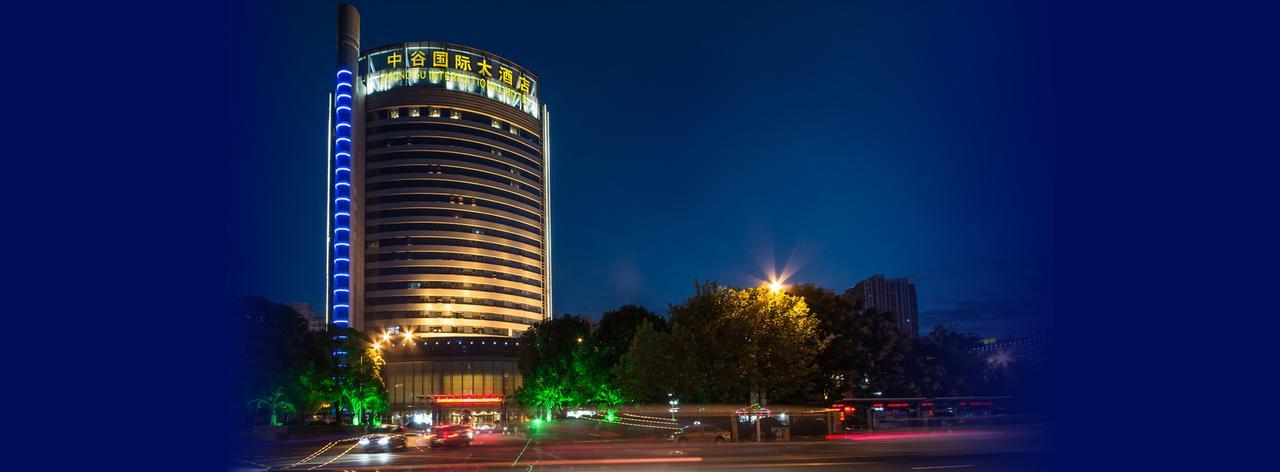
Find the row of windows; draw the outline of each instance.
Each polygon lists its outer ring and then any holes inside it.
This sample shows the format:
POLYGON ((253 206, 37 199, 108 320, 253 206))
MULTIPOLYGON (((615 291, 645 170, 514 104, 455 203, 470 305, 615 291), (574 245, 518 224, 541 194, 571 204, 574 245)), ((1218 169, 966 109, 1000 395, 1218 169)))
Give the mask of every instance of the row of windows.
POLYGON ((414 209, 401 209, 368 211, 367 216, 368 221, 381 218, 414 217, 464 218, 491 222, 514 227, 534 233, 539 233, 541 228, 511 218, 507 218, 486 213, 461 210, 416 208, 414 209))
POLYGON ((541 138, 514 125, 488 116, 463 110, 428 106, 430 107, 404 107, 384 109, 368 112, 366 116, 367 121, 372 122, 378 120, 394 120, 416 118, 442 118, 447 117, 453 120, 460 120, 485 125, 498 130, 504 130, 509 134, 520 138, 530 143, 541 145, 541 138))
POLYGON ((410 246, 422 246, 437 245, 479 248, 500 251, 535 259, 541 260, 541 255, 535 252, 489 242, 454 238, 439 236, 428 236, 414 237, 405 236, 392 238, 369 240, 366 244, 368 248, 410 246))
POLYGON ((365 285, 367 291, 371 293, 379 291, 390 290, 444 289, 471 290, 512 295, 533 299, 541 299, 541 293, 522 290, 503 286, 462 282, 430 281, 400 281, 394 282, 370 283, 365 285))
POLYGON ((388 133, 402 134, 407 133, 417 133, 425 131, 460 134, 487 141, 491 141, 508 146, 512 149, 534 156, 541 155, 539 148, 523 140, 513 137, 508 134, 485 128, 475 127, 470 123, 448 122, 450 121, 430 122, 419 121, 402 123, 386 122, 380 122, 372 124, 367 128, 366 136, 375 136, 388 133))
POLYGON ((396 146, 431 145, 448 147, 471 151, 479 154, 499 157, 514 158, 529 165, 538 171, 542 171, 542 166, 536 159, 519 154, 492 147, 486 144, 454 138, 437 136, 396 136, 387 138, 379 138, 371 137, 367 143, 366 148, 372 154, 377 154, 379 150, 384 153, 396 149, 390 149, 396 146))
MULTIPOLYGON (((415 333, 440 333, 463 334, 495 335, 496 336, 509 336, 510 330, 503 328, 463 326, 424 326, 423 325, 406 327, 411 329, 415 333)), ((371 319, 382 319, 380 318, 368 318, 371 319)))
POLYGON ((388 195, 368 198, 366 202, 370 206, 386 203, 421 202, 429 202, 448 203, 466 206, 490 208, 518 215, 542 223, 542 216, 519 207, 499 202, 467 196, 450 194, 412 194, 388 195))
POLYGON ((534 199, 519 193, 502 189, 473 183, 432 179, 428 178, 415 180, 399 180, 367 184, 367 191, 408 188, 449 188, 473 191, 501 196, 530 206, 534 208, 541 208, 541 203, 534 199))
POLYGON ((507 301, 465 297, 398 296, 376 297, 366 297, 366 306, 373 306, 407 304, 463 304, 505 308, 530 312, 536 314, 541 314, 542 310, 536 306, 507 301))
POLYGON ((369 225, 366 229, 368 234, 402 231, 441 231, 469 233, 479 235, 487 235, 540 247, 541 241, 512 233, 503 231, 466 225, 439 223, 390 223, 392 224, 369 225))
POLYGON ((513 179, 504 177, 490 173, 459 167, 436 164, 418 165, 401 166, 368 170, 368 177, 374 177, 388 175, 421 174, 450 175, 471 177, 490 181, 516 188, 532 193, 537 194, 542 191, 513 179))
MULTIPOLYGON (((370 163, 386 163, 407 160, 438 159, 482 165, 507 173, 525 178, 540 185, 544 182, 541 177, 533 173, 525 171, 498 160, 466 154, 427 150, 419 151, 407 151, 389 152, 370 155, 366 161, 370 163)), ((371 176, 379 169, 370 169, 367 173, 371 176)))
POLYGON ((388 275, 418 275, 427 274, 460 275, 490 278, 520 283, 541 288, 541 280, 506 273, 477 269, 450 267, 437 267, 423 266, 421 267, 395 267, 366 269, 366 277, 374 277, 388 275))
POLYGON ((484 313, 460 312, 446 313, 438 311, 372 311, 365 314, 366 320, 395 319, 430 318, 468 319, 507 322, 526 324, 532 324, 538 320, 534 318, 484 313))
POLYGON ((495 257, 470 254, 465 254, 441 252, 391 252, 393 253, 372 254, 365 256, 368 262, 418 260, 453 260, 474 262, 505 266, 537 273, 541 273, 542 269, 540 266, 525 264, 518 262, 495 257))

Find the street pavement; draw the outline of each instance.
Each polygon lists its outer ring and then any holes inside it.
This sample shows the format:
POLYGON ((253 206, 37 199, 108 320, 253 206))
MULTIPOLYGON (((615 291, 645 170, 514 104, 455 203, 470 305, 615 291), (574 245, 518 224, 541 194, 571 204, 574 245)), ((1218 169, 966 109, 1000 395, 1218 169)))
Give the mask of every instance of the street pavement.
POLYGON ((430 449, 417 437, 411 437, 408 448, 393 452, 363 452, 353 439, 319 444, 261 445, 243 450, 231 463, 231 470, 349 471, 474 470, 677 470, 700 469, 744 470, 901 470, 1049 470, 1052 458, 1052 428, 1047 425, 909 433, 884 433, 849 435, 785 442, 737 443, 678 443, 656 440, 543 440, 496 434, 478 435, 471 446, 430 449))

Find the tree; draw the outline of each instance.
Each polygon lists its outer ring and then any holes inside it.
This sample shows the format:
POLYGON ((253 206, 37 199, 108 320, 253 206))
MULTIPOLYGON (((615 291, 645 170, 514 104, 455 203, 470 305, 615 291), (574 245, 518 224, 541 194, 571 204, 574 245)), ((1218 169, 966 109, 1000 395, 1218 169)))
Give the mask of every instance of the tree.
POLYGON ((682 304, 672 307, 672 336, 676 353, 689 366, 674 376, 682 396, 691 396, 701 401, 737 402, 753 398, 762 403, 773 397, 781 398, 807 389, 816 370, 814 359, 821 345, 817 335, 817 321, 801 297, 772 291, 764 287, 737 290, 710 283, 697 286, 695 295, 682 304))
POLYGON ((273 392, 282 386, 285 400, 301 409, 308 409, 317 404, 310 388, 300 384, 300 379, 307 371, 327 371, 330 360, 327 345, 315 333, 308 331, 306 320, 291 307, 272 302, 261 296, 241 298, 235 302, 227 319, 233 336, 229 336, 231 360, 228 364, 229 390, 228 409, 237 413, 234 417, 246 421, 252 421, 251 415, 242 415, 242 406, 249 400, 262 397, 263 392, 273 392))
POLYGON ((600 374, 590 324, 584 319, 574 316, 565 316, 541 322, 530 327, 521 338, 518 365, 523 378, 521 387, 516 395, 518 402, 542 411, 549 420, 555 413, 570 405, 580 405, 591 400, 601 379, 607 381, 607 376, 600 374))
POLYGON ((650 323, 654 330, 665 332, 669 332, 666 320, 658 314, 638 305, 628 304, 603 314, 595 331, 595 338, 602 354, 601 363, 606 370, 612 370, 629 348, 636 332, 644 322, 650 323))
POLYGON ((928 335, 915 340, 913 351, 914 362, 911 377, 916 380, 920 395, 931 397, 953 395, 967 395, 986 393, 983 376, 984 360, 967 352, 971 348, 979 344, 980 338, 976 334, 962 332, 937 325, 928 335))
POLYGON ((296 410, 293 404, 286 400, 283 387, 277 387, 264 396, 250 400, 248 406, 255 409, 268 408, 270 415, 270 426, 279 426, 282 424, 278 419, 280 414, 287 414, 296 410))
POLYGON ((812 375, 816 370, 815 358, 822 345, 817 336, 818 320, 808 309, 803 298, 771 290, 765 286, 741 290, 729 290, 733 308, 731 312, 743 318, 749 335, 744 350, 746 380, 750 382, 755 401, 766 405, 768 398, 781 398, 805 390, 811 386, 812 375))
POLYGON ((532 409, 535 415, 541 414, 545 420, 551 420, 554 416, 556 411, 562 410, 571 399, 566 384, 547 372, 553 369, 549 366, 535 368, 536 375, 530 376, 525 376, 521 386, 515 395, 518 402, 532 409))
POLYGON ((851 369, 854 363, 859 304, 856 299, 839 295, 835 291, 817 286, 811 283, 793 285, 788 289, 788 293, 804 298, 806 305, 818 320, 817 337, 823 342, 823 348, 816 357, 818 369, 813 381, 817 387, 812 396, 824 399, 840 398, 847 393, 852 393, 852 387, 850 383, 851 369))
POLYGON ((895 318, 892 314, 869 308, 856 318, 855 327, 852 344, 848 346, 849 352, 850 379, 856 384, 855 396, 914 396, 919 394, 919 386, 908 376, 908 363, 912 356, 912 343, 910 338, 898 328, 895 318))
POLYGON ((623 397, 640 402, 656 402, 665 400, 666 394, 672 392, 675 386, 672 371, 679 368, 673 358, 673 340, 669 333, 661 332, 654 328, 653 324, 646 320, 637 329, 626 352, 613 369, 613 377, 620 390, 623 397))
POLYGON ((333 369, 335 397, 339 406, 348 409, 352 415, 352 425, 362 425, 365 414, 376 415, 385 412, 388 405, 387 395, 381 372, 385 362, 369 338, 356 330, 348 328, 331 328, 330 335, 336 345, 333 369))

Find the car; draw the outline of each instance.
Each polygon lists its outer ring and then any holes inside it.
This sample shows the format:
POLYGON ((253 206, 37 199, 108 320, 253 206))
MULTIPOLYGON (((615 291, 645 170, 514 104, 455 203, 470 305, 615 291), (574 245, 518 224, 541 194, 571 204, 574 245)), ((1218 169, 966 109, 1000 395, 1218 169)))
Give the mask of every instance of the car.
POLYGON ((388 452, 398 449, 403 449, 407 448, 407 443, 406 430, 403 426, 395 425, 385 425, 375 430, 375 432, 361 436, 358 441, 358 445, 363 448, 365 452, 387 451, 388 452))
POLYGON ((433 428, 432 433, 428 438, 428 447, 433 448, 448 446, 469 446, 475 435, 474 431, 470 426, 464 425, 443 425, 433 428))
POLYGON ((672 434, 670 439, 679 442, 686 443, 692 441, 708 441, 718 443, 722 443, 731 439, 731 435, 728 431, 712 425, 693 424, 684 427, 679 431, 672 434))

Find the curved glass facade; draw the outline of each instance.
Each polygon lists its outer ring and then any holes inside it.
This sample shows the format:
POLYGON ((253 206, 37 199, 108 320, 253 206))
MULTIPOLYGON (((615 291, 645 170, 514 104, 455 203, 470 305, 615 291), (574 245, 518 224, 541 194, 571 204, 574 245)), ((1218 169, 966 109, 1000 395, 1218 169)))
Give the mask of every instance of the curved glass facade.
POLYGON ((378 47, 360 54, 355 82, 359 97, 359 168, 355 175, 359 256, 353 260, 359 287, 355 290, 364 331, 374 337, 384 333, 412 333, 419 338, 518 338, 528 326, 547 317, 550 298, 546 142, 545 112, 537 101, 537 77, 509 61, 479 50, 451 44, 417 42, 378 47))

